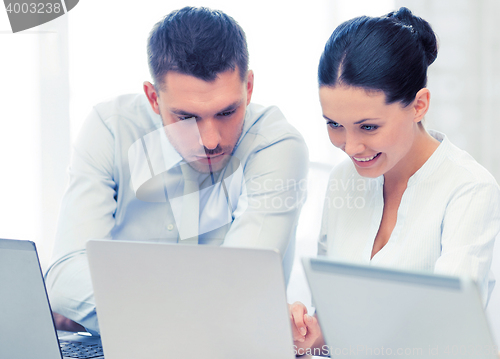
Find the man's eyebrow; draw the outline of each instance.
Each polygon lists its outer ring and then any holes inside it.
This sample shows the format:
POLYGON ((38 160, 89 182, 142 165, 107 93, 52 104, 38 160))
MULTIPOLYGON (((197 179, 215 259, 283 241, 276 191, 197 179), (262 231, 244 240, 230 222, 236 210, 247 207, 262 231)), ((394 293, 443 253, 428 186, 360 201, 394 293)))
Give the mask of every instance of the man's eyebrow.
MULTIPOLYGON (((194 114, 184 110, 175 108, 173 108, 169 111, 174 114, 185 117, 199 117, 199 115, 194 114)), ((240 106, 244 99, 240 99, 220 110, 215 113, 220 113, 229 111, 234 109, 240 106)))
POLYGON ((170 109, 170 112, 176 115, 188 117, 197 117, 197 115, 190 113, 186 111, 180 109, 176 109, 174 108, 175 109, 170 109))
POLYGON ((217 112, 217 113, 226 112, 234 109, 240 106, 244 99, 239 99, 241 100, 236 101, 233 103, 229 105, 223 109, 217 112))

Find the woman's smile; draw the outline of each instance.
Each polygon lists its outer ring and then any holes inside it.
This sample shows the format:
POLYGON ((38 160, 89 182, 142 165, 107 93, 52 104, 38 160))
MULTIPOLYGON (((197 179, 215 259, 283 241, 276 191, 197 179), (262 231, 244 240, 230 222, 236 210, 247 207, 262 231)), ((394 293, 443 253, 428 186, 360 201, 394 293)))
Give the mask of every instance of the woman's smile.
POLYGON ((351 156, 355 165, 362 167, 367 167, 371 166, 375 164, 382 153, 383 152, 379 152, 374 155, 369 157, 355 156, 351 156))

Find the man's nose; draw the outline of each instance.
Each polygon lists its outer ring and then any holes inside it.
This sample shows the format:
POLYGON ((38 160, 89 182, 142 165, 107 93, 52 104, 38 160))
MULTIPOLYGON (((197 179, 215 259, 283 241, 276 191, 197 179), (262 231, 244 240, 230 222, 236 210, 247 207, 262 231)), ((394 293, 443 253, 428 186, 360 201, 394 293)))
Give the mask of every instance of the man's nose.
POLYGON ((219 130, 218 125, 215 120, 211 119, 206 119, 198 123, 198 128, 200 132, 200 144, 209 150, 215 149, 220 143, 221 138, 219 130))

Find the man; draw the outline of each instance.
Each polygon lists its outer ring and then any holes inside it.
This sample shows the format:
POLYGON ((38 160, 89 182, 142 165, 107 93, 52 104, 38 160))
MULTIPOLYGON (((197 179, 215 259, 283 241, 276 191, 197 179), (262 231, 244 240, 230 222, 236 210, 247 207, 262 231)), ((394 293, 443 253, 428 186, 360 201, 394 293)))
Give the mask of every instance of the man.
POLYGON ((184 8, 168 15, 153 28, 148 41, 149 66, 154 83, 144 82, 144 95, 128 95, 97 105, 87 119, 76 142, 70 168, 70 183, 62 204, 52 264, 46 274, 46 282, 57 323, 77 323, 93 333, 99 331, 85 249, 88 238, 154 241, 169 243, 206 244, 268 248, 277 248, 284 256, 285 273, 289 275, 296 226, 301 207, 305 199, 305 180, 307 172, 307 148, 302 138, 275 107, 265 108, 250 103, 255 75, 248 68, 248 54, 244 32, 232 18, 221 12, 202 8, 184 8))

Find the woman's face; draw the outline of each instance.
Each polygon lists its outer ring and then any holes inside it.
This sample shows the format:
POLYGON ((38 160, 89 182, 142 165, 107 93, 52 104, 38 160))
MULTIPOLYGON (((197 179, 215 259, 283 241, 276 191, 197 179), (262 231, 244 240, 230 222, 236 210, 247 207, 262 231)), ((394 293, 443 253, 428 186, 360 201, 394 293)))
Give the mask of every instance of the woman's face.
POLYGON ((421 118, 417 118, 417 109, 411 104, 405 108, 399 102, 388 105, 385 102, 385 94, 380 91, 370 91, 357 87, 338 86, 332 87, 322 86, 319 91, 323 115, 327 122, 329 136, 332 144, 341 149, 350 156, 358 172, 361 176, 374 178, 386 174, 391 171, 410 166, 416 155, 412 149, 417 134, 418 124, 421 118))

